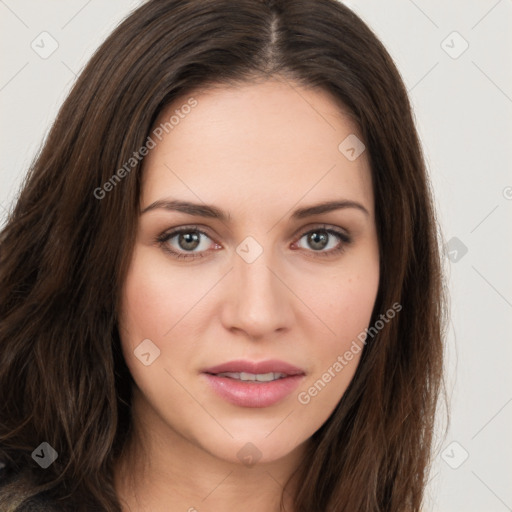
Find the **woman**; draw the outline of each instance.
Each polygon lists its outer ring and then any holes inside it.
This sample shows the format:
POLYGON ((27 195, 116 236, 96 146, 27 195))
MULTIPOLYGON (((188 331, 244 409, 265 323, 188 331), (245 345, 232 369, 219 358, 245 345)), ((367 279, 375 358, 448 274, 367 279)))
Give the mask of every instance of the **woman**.
POLYGON ((367 26, 347 8, 336 1, 242 0, 151 0, 131 14, 100 47, 75 84, 35 162, 0 239, 0 460, 5 462, 0 493, 1 510, 220 511, 241 507, 254 511, 420 511, 428 472, 436 406, 442 378, 442 339, 445 311, 436 222, 424 163, 405 88, 388 53, 367 26))

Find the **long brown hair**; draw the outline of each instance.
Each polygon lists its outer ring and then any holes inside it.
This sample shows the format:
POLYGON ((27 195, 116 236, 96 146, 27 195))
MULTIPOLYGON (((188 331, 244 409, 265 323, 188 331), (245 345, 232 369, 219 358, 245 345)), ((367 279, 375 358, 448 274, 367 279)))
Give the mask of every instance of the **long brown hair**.
POLYGON ((294 512, 418 512, 422 503, 431 455, 435 411, 441 389, 445 303, 437 227, 429 183, 406 89, 388 52, 361 19, 337 0, 150 0, 127 17, 96 52, 73 87, 31 169, 0 236, 0 458, 6 465, 0 498, 3 510, 18 511, 36 495, 59 504, 59 510, 120 512, 120 506, 113 484, 113 468, 131 433, 130 403, 132 379, 121 354, 117 322, 119 295, 133 247, 137 225, 142 164, 138 162, 104 195, 96 193, 145 143, 161 110, 177 97, 215 85, 235 85, 276 76, 304 86, 321 88, 333 94, 350 112, 358 124, 367 149, 372 171, 381 266, 379 289, 370 325, 397 302, 403 309, 366 343, 356 374, 333 414, 312 437, 311 447, 297 471, 299 482, 294 512), (42 470, 30 456, 42 442, 47 442, 59 455, 51 466, 42 470))

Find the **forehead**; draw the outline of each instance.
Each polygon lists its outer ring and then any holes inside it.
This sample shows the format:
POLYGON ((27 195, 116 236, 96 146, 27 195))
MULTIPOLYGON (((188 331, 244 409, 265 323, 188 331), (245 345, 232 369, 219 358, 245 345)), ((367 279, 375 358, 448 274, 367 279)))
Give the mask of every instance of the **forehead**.
POLYGON ((341 103, 324 90, 305 88, 295 83, 272 80, 263 83, 199 90, 177 99, 161 113, 154 127, 162 126, 174 116, 159 140, 155 136, 156 147, 145 157, 141 205, 146 205, 167 195, 191 200, 242 206, 260 208, 263 203, 274 204, 284 203, 292 205, 302 200, 308 203, 317 200, 345 198, 364 202, 369 212, 373 210, 371 175, 366 152, 352 162, 338 147, 349 135, 361 137, 357 126, 341 103))

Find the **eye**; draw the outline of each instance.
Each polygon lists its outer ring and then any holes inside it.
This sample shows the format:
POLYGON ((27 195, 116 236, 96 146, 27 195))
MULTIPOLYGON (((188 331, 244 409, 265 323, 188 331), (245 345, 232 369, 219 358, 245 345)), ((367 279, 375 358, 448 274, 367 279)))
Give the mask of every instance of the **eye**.
POLYGON ((318 227, 303 234, 299 241, 299 244, 303 239, 305 245, 309 247, 310 251, 318 254, 320 256, 328 256, 341 253, 345 249, 347 245, 351 243, 351 238, 345 233, 332 228, 322 227, 318 227))
MULTIPOLYGON (((196 228, 182 227, 168 232, 162 233, 157 239, 157 241, 165 251, 177 258, 192 258, 203 257, 211 244, 206 241, 211 240, 207 233, 196 228)), ((217 248, 221 247, 216 243, 217 248)))
MULTIPOLYGON (((190 227, 184 226, 163 233, 157 237, 156 242, 168 253, 173 257, 178 258, 194 259, 206 256, 210 250, 215 250, 223 247, 213 241, 214 247, 211 248, 212 240, 207 233, 195 227, 190 227)), ((341 253, 352 240, 350 236, 343 232, 326 226, 322 226, 302 234, 299 241, 293 245, 319 256, 330 256, 341 253), (302 239, 309 248, 300 245, 302 239)))

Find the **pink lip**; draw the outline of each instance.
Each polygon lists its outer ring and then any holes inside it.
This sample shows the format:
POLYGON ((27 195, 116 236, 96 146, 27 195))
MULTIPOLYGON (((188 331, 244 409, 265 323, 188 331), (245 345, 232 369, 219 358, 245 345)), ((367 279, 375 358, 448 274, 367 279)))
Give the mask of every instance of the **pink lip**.
POLYGON ((229 402, 237 406, 258 408, 267 407, 279 402, 295 390, 305 376, 305 372, 299 368, 282 361, 272 360, 257 362, 239 360, 232 361, 203 370, 208 383, 217 394, 229 402), (220 377, 215 374, 226 372, 244 372, 256 374, 261 374, 273 372, 286 374, 286 377, 270 382, 243 382, 227 377, 220 377))

